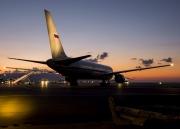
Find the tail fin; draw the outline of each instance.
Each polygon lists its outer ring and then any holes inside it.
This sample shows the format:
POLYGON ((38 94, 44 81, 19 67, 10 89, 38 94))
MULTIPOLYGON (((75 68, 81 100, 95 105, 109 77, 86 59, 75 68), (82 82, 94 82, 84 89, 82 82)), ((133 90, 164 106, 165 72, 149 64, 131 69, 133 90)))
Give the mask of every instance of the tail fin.
POLYGON ((49 11, 45 10, 44 9, 45 13, 46 21, 48 33, 50 45, 51 48, 52 58, 63 58, 67 57, 63 49, 60 39, 56 30, 56 28, 54 24, 53 20, 49 11))

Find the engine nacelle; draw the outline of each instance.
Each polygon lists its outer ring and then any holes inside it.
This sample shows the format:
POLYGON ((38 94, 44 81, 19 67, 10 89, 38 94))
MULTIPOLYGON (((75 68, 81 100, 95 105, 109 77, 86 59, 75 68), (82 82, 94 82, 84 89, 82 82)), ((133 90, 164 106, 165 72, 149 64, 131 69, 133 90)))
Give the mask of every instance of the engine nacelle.
POLYGON ((115 77, 116 84, 117 83, 124 83, 125 82, 125 78, 124 75, 120 74, 116 74, 115 77))

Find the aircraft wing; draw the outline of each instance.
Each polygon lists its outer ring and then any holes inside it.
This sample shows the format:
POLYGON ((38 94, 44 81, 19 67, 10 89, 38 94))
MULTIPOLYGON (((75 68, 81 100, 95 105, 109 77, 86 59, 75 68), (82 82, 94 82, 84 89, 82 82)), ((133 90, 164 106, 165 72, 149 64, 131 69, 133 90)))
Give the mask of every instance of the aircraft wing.
POLYGON ((39 71, 39 72, 52 73, 56 73, 56 71, 52 70, 46 70, 38 69, 34 69, 20 68, 10 67, 6 67, 4 68, 12 69, 25 70, 37 72, 39 71))
POLYGON ((30 69, 22 68, 9 67, 4 67, 9 69, 13 69, 26 70, 37 71, 37 70, 30 69))
POLYGON ((112 72, 101 74, 98 76, 103 76, 114 75, 120 73, 125 73, 135 71, 139 71, 149 69, 158 68, 162 67, 173 66, 173 64, 168 64, 170 65, 163 65, 150 67, 142 68, 138 68, 134 69, 124 70, 113 72, 112 72))
POLYGON ((25 80, 26 79, 36 72, 40 71, 41 72, 54 73, 55 73, 55 71, 49 70, 33 69, 20 68, 10 67, 6 67, 4 68, 13 69, 26 70, 31 71, 21 77, 15 80, 13 83, 16 84, 21 81, 25 80))
POLYGON ((43 64, 47 64, 46 63, 45 61, 40 61, 28 60, 24 59, 12 58, 8 57, 8 59, 11 59, 24 61, 37 63, 43 64))

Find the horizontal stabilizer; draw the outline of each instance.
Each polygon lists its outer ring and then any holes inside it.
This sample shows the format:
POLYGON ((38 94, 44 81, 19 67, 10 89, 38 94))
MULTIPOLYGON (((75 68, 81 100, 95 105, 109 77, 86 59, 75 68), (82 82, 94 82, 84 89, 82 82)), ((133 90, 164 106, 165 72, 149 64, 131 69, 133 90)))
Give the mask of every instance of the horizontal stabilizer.
POLYGON ((47 63, 43 61, 39 61, 29 60, 24 59, 12 58, 8 57, 8 59, 11 59, 24 61, 37 63, 44 64, 45 64, 47 63))
POLYGON ((66 66, 81 60, 87 58, 91 56, 92 55, 85 55, 87 56, 82 56, 74 58, 65 59, 65 60, 56 61, 53 63, 61 65, 66 65, 66 66))

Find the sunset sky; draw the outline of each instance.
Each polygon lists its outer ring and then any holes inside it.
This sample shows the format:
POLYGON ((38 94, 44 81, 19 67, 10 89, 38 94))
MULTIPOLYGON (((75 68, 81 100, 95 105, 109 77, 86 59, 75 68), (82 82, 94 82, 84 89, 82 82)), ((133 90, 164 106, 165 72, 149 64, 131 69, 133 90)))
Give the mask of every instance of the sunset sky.
POLYGON ((104 53, 107 53, 106 58, 97 60, 99 63, 111 66, 114 71, 129 69, 139 67, 153 66, 173 63, 174 67, 168 67, 142 71, 126 73, 125 76, 131 78, 135 78, 139 80, 178 81, 180 81, 180 0, 52 0, 54 1, 48 0, 0 0, 0 69, 2 74, 5 71, 4 66, 25 68, 31 68, 35 67, 42 68, 48 68, 47 66, 34 63, 11 60, 6 57, 9 57, 45 61, 51 57, 51 53, 50 48, 46 24, 44 12, 44 9, 50 11, 66 54, 71 57, 75 57, 90 54, 92 55, 91 60, 104 53))

